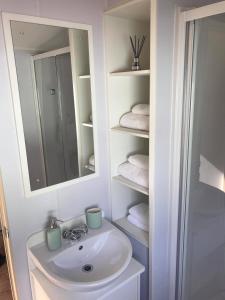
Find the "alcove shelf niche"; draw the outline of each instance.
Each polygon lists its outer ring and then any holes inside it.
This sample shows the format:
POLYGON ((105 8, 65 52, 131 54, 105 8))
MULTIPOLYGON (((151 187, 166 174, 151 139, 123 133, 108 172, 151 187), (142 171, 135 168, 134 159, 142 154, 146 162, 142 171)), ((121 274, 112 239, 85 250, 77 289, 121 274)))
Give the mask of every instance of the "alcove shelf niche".
POLYGON ((150 0, 133 0, 116 6, 105 12, 104 22, 105 34, 105 47, 106 69, 109 121, 110 160, 111 176, 112 221, 129 236, 134 239, 146 248, 146 259, 147 261, 149 242, 149 233, 129 223, 127 217, 129 209, 136 204, 143 202, 148 204, 149 200, 149 191, 148 189, 133 182, 118 174, 118 166, 127 160, 129 156, 136 153, 149 155, 149 132, 141 130, 122 127, 120 123, 121 116, 130 111, 135 104, 149 104, 150 102, 150 45, 150 0), (141 38, 144 34, 146 38, 140 58, 141 71, 131 71, 133 55, 129 37, 135 37, 141 38))

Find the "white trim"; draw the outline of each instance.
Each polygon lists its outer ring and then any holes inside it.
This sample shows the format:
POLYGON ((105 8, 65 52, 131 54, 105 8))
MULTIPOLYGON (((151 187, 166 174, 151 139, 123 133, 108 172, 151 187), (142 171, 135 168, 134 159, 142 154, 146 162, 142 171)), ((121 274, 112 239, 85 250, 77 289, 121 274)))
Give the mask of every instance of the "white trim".
POLYGON ((64 21, 56 19, 45 18, 41 17, 26 15, 19 14, 15 14, 4 12, 2 12, 2 18, 4 22, 17 21, 32 23, 37 24, 47 25, 60 27, 67 28, 76 29, 91 30, 92 26, 87 24, 83 24, 79 23, 64 21))
POLYGON ((181 12, 181 8, 177 8, 176 14, 175 29, 175 44, 173 56, 173 76, 175 79, 173 81, 172 98, 173 100, 171 113, 172 115, 171 121, 172 120, 171 147, 170 172, 170 195, 171 193, 170 199, 172 199, 170 207, 170 257, 170 274, 169 278, 170 282, 170 291, 169 300, 175 300, 176 279, 177 249, 178 224, 179 206, 179 195, 180 173, 181 144, 182 117, 183 105, 183 92, 184 70, 185 37, 186 36, 185 32, 186 30, 184 20, 184 16, 181 12))
POLYGON ((177 9, 176 32, 176 40, 175 45, 176 49, 174 53, 174 69, 173 73, 174 83, 173 90, 174 98, 172 112, 173 127, 172 132, 171 165, 171 198, 172 200, 170 210, 170 291, 169 300, 175 300, 175 292, 177 280, 176 268, 177 264, 177 256, 179 251, 177 242, 178 234, 178 223, 180 199, 179 191, 181 174, 180 175, 181 149, 181 139, 183 116, 182 114, 184 105, 183 101, 184 85, 184 73, 185 51, 186 27, 186 23, 192 21, 211 16, 223 13, 225 13, 225 1, 205 6, 198 8, 192 9, 188 11, 181 12, 181 9, 177 9))
POLYGON ((4 194, 3 181, 2 183, 1 169, 0 171, 0 220, 1 228, 3 229, 3 238, 4 246, 6 254, 7 264, 9 276, 12 295, 13 300, 19 300, 19 298, 17 288, 17 283, 15 273, 15 269, 13 257, 12 253, 11 240, 11 235, 9 234, 8 238, 6 235, 9 230, 8 216, 7 211, 6 202, 4 194), (6 232, 4 232, 5 228, 6 232))
POLYGON ((192 21, 203 18, 219 14, 224 13, 225 13, 225 1, 221 1, 221 2, 216 3, 193 9, 188 11, 183 12, 183 17, 185 22, 192 21))
POLYGON ((77 143, 78 163, 79 172, 79 176, 81 176, 82 172, 81 153, 81 147, 80 128, 80 121, 79 123, 80 117, 80 113, 78 97, 79 97, 78 94, 77 75, 76 58, 74 44, 73 30, 69 29, 69 36, 70 50, 71 68, 72 76, 73 94, 74 98, 75 118, 76 129, 77 143))
POLYGON ((49 51, 39 54, 35 55, 33 55, 33 60, 35 60, 51 57, 67 53, 70 53, 70 47, 68 46, 69 47, 65 47, 49 51))
POLYGON ((196 34, 194 26, 194 22, 192 21, 189 27, 188 38, 187 60, 186 70, 185 74, 184 97, 183 95, 184 100, 183 105, 184 109, 183 120, 183 127, 182 131, 183 135, 182 140, 182 144, 181 163, 180 184, 181 192, 180 197, 181 201, 180 206, 180 217, 182 221, 180 225, 180 235, 182 239, 179 245, 179 249, 176 251, 179 251, 179 273, 177 277, 178 291, 178 299, 183 299, 182 294, 184 292, 183 287, 186 278, 186 274, 184 272, 185 267, 183 258, 186 257, 187 250, 186 246, 187 236, 187 231, 186 229, 188 225, 189 199, 190 199, 189 195, 190 191, 189 187, 190 183, 190 171, 192 158, 191 157, 193 138, 193 127, 195 100, 195 84, 196 64, 191 63, 196 60, 196 54, 194 50, 196 46, 196 42, 195 37, 196 34))
MULTIPOLYGON (((155 182, 155 143, 156 121, 156 110, 157 98, 156 91, 157 65, 157 47, 156 49, 157 41, 157 31, 158 33, 157 24, 157 1, 151 1, 150 22, 150 67, 151 71, 150 82, 150 115, 149 146, 149 199, 153 199, 149 203, 149 245, 153 246, 153 237, 155 234, 155 223, 156 225, 155 216, 155 188, 154 190, 155 182)), ((153 247, 149 246, 149 299, 153 299, 153 283, 154 277, 152 269, 153 261, 153 247)))
POLYGON ((40 118, 40 114, 38 98, 36 80, 36 76, 35 72, 34 61, 33 57, 31 57, 31 72, 32 78, 33 90, 35 109, 36 118, 38 125, 38 132, 40 144, 40 150, 42 154, 42 158, 41 163, 42 167, 41 167, 43 174, 43 183, 46 187, 46 173, 44 161, 43 141, 42 138, 42 132, 40 118))
POLYGON ((88 36, 89 54, 89 58, 90 78, 91 87, 92 105, 92 114, 93 134, 94 149, 95 161, 95 170, 96 174, 99 174, 99 154, 98 145, 97 141, 98 141, 97 131, 98 127, 98 123, 96 105, 96 98, 95 81, 94 54, 93 50, 94 48, 93 34, 92 27, 88 29, 88 36))
POLYGON ((4 13, 3 11, 2 17, 4 33, 10 80, 14 111, 19 149, 22 173, 25 196, 28 197, 34 196, 68 186, 72 184, 87 181, 87 180, 97 178, 99 175, 98 158, 97 139, 96 104, 95 98, 94 77, 93 54, 93 47, 92 26, 84 24, 62 21, 54 19, 43 18, 16 14, 4 13), (35 23, 39 24, 70 28, 71 29, 78 29, 87 30, 88 34, 90 62, 90 71, 91 77, 92 97, 93 120, 94 128, 94 146, 96 165, 95 175, 93 174, 78 178, 54 185, 37 190, 31 192, 27 158, 23 126, 19 92, 18 82, 17 78, 15 58, 13 48, 13 44, 11 30, 10 21, 17 21, 35 23))
POLYGON ((112 199, 112 194, 111 163, 111 140, 109 131, 110 127, 110 105, 108 100, 110 96, 109 89, 109 81, 110 77, 108 70, 109 70, 108 61, 107 45, 105 36, 106 38, 107 31, 106 26, 107 14, 104 13, 103 18, 103 38, 104 36, 103 43, 103 47, 104 71, 104 88, 106 100, 106 111, 107 120, 106 124, 107 132, 106 136, 107 156, 107 168, 108 188, 109 198, 110 220, 112 220, 112 212, 113 208, 112 199))

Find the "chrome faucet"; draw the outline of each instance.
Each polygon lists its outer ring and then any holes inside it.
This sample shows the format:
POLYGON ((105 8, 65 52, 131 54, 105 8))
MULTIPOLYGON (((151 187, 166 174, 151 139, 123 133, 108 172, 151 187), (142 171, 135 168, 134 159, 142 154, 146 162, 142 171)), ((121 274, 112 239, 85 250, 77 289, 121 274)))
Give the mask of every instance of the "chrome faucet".
POLYGON ((85 224, 81 224, 73 228, 68 230, 64 230, 62 234, 63 239, 74 241, 79 241, 84 236, 88 233, 88 226, 85 224))

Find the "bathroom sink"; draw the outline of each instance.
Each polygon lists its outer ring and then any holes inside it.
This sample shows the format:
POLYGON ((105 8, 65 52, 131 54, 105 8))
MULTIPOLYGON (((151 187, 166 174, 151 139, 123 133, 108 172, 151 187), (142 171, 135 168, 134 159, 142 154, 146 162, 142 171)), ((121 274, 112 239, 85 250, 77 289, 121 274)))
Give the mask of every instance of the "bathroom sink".
POLYGON ((81 241, 72 243, 68 241, 63 241, 63 245, 59 250, 52 252, 48 250, 45 243, 42 243, 28 249, 29 256, 35 266, 54 284, 62 288, 72 290, 91 290, 99 288, 107 284, 118 277, 126 268, 131 260, 132 252, 131 244, 128 238, 120 231, 110 223, 104 220, 102 228, 95 230, 89 230, 88 234, 81 241))

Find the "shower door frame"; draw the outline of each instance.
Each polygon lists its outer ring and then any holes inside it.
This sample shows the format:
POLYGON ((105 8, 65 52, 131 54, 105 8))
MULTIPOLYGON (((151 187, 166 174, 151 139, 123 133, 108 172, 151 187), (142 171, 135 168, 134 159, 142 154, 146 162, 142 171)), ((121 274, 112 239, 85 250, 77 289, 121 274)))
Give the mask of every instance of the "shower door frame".
POLYGON ((191 142, 193 109, 192 84, 192 59, 193 49, 189 48, 190 54, 186 47, 192 43, 191 47, 193 47, 194 36, 194 21, 215 15, 225 13, 225 0, 217 3, 212 4, 185 11, 178 8, 176 14, 176 25, 174 53, 174 66, 173 75, 174 81, 173 90, 174 98, 172 110, 173 125, 171 150, 171 199, 173 199, 171 205, 170 250, 169 248, 170 258, 170 291, 169 300, 182 300, 182 286, 184 277, 184 263, 183 263, 185 247, 185 225, 187 221, 187 207, 188 203, 187 199, 188 167, 189 152, 190 148, 189 142, 191 142), (189 58, 185 57, 188 52, 189 58), (184 64, 187 60, 188 64, 184 64), (189 25, 189 31, 187 29, 189 25))

